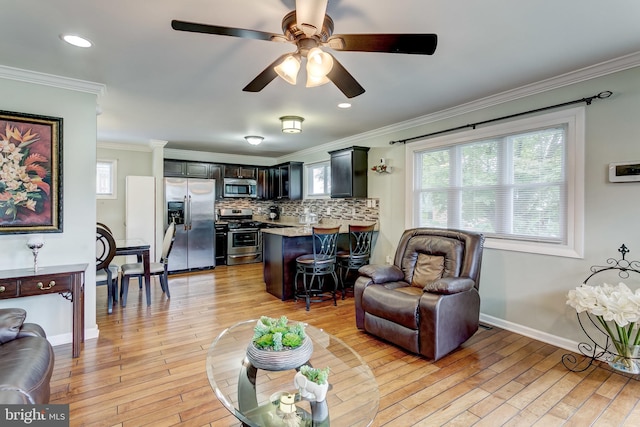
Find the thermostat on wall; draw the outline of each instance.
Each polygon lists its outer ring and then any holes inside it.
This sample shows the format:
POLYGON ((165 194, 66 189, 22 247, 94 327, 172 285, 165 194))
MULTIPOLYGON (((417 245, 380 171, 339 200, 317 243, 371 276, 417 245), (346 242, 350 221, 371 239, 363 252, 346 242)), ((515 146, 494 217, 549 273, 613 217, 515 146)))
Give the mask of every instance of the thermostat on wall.
POLYGON ((629 182, 640 181, 640 161, 636 161, 630 162, 609 163, 609 182, 629 182))

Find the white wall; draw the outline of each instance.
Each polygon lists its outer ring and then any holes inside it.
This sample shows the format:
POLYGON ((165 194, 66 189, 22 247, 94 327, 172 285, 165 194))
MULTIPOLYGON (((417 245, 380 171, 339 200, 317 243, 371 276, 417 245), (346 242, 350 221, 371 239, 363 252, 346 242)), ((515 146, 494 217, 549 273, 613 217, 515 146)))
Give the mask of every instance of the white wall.
POLYGON ((96 216, 98 221, 108 225, 112 231, 115 239, 123 239, 126 237, 125 232, 125 215, 126 181, 126 176, 152 176, 151 150, 145 147, 141 147, 138 145, 133 145, 129 148, 113 144, 108 145, 98 144, 97 153, 97 157, 101 159, 113 160, 117 160, 117 177, 116 181, 117 195, 116 199, 98 199, 96 204, 97 208, 96 216))
MULTIPOLYGON (((32 80, 29 71, 20 75, 21 80, 0 77, 0 88, 1 110, 36 114, 63 118, 62 156, 63 162, 62 182, 63 212, 63 233, 43 233, 45 244, 39 255, 39 266, 86 263, 88 267, 85 276, 85 339, 97 336, 95 296, 95 235, 96 121, 96 94, 102 90, 100 85, 84 83, 80 84, 68 79, 50 78, 35 73, 32 80), (52 86, 57 84, 61 87, 82 87, 77 90, 62 89, 52 86), (47 85, 30 83, 29 80, 40 81, 49 80, 47 85)), ((27 310, 27 321, 38 323, 44 328, 53 345, 71 342, 72 304, 57 294, 0 300, 0 307, 20 307, 27 310)), ((33 264, 33 256, 25 245, 29 234, 0 234, 2 253, 0 260, 0 269, 30 268, 33 264)))

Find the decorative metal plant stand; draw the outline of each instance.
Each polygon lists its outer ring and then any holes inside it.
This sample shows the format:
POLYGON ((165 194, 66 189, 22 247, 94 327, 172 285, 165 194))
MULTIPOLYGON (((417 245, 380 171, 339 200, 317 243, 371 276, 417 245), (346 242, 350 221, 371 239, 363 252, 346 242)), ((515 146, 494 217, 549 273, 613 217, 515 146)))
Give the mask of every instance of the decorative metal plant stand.
MULTIPOLYGON (((625 355, 618 354, 610 336, 605 332, 600 324, 590 313, 585 311, 577 314, 578 321, 583 331, 590 342, 580 342, 578 348, 583 357, 578 357, 573 353, 568 353, 563 355, 562 360, 563 365, 568 369, 575 372, 582 372, 586 370, 597 360, 609 363, 625 355), (590 325, 594 327, 586 329, 585 325, 590 325)), ((623 255, 621 259, 610 258, 606 260, 606 265, 601 266, 595 265, 590 268, 591 273, 583 282, 585 285, 594 276, 607 271, 613 271, 622 279, 626 279, 630 277, 630 273, 636 273, 640 275, 640 261, 629 261, 625 259, 626 255, 630 251, 623 243, 617 251, 623 255)), ((636 363, 640 363, 640 357, 634 357, 632 362, 636 363)), ((638 376, 620 371, 615 371, 627 375, 632 375, 633 378, 638 376)))

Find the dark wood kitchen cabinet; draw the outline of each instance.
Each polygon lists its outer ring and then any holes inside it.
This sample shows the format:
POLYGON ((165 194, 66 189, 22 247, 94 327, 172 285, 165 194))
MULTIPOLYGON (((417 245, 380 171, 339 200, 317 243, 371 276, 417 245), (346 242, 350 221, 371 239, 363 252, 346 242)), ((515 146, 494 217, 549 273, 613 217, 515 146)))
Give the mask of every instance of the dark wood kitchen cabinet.
POLYGON ((348 148, 328 152, 331 156, 331 198, 367 198, 368 154, 369 148, 353 146, 348 148))
POLYGON ((272 192, 272 187, 270 184, 270 172, 271 168, 265 167, 258 167, 257 172, 257 198, 261 200, 271 200, 274 198, 272 192))
POLYGON ((170 160, 164 159, 164 171, 163 175, 166 177, 181 177, 204 178, 209 178, 209 163, 170 160))
POLYGON ((257 179, 257 169, 255 166, 237 165, 224 165, 224 177, 227 178, 253 179, 257 179))
POLYGON ((215 179, 215 196, 216 200, 223 199, 224 182, 223 181, 223 165, 219 164, 209 164, 209 178, 215 179))
POLYGON ((301 200, 303 195, 303 162, 290 162, 274 166, 269 169, 269 192, 271 199, 280 200, 301 200))

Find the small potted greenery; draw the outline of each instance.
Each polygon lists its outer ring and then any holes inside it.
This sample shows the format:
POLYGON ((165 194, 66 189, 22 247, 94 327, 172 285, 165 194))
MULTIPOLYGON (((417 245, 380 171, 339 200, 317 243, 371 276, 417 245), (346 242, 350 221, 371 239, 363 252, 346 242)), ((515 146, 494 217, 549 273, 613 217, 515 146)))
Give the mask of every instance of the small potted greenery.
POLYGON ((294 377, 294 386, 299 389, 301 397, 318 402, 325 400, 329 385, 328 381, 329 367, 321 368, 314 368, 307 365, 302 365, 294 377))
POLYGON ((254 328, 254 335, 247 351, 247 356, 252 365, 256 368, 275 371, 294 369, 308 361, 313 351, 313 345, 311 339, 306 336, 303 323, 289 323, 285 315, 277 319, 262 316, 257 322, 254 328))

